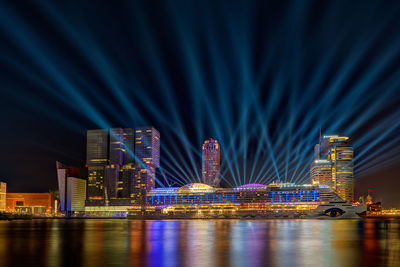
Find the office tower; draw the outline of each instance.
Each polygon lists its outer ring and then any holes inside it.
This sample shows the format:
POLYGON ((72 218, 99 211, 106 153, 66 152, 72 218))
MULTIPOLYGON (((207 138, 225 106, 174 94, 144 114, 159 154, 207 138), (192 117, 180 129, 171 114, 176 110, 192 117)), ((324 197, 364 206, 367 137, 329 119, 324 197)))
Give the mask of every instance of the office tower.
POLYGON ((103 166, 108 164, 108 133, 107 129, 98 129, 94 130, 87 130, 87 166, 103 166))
POLYGON ((88 200, 103 200, 105 196, 104 188, 105 166, 109 163, 108 156, 108 131, 105 129, 98 129, 94 130, 87 130, 87 157, 88 175, 87 196, 88 200))
POLYGON ((330 188, 334 188, 334 184, 332 178, 332 163, 330 160, 322 159, 315 159, 311 164, 310 171, 312 184, 316 184, 325 185, 329 186, 330 188))
POLYGON ((134 140, 135 133, 134 129, 130 128, 125 128, 123 132, 124 154, 125 152, 124 157, 123 163, 124 165, 129 164, 135 163, 134 154, 135 138, 134 140))
POLYGON ((338 136, 330 138, 331 147, 330 145, 329 159, 333 162, 332 169, 332 179, 335 183, 336 187, 336 191, 339 196, 347 202, 352 202, 354 197, 354 182, 353 163, 354 153, 353 149, 349 144, 349 138, 347 137, 338 136))
POLYGON ((323 185, 327 185, 333 188, 342 199, 348 202, 352 202, 354 193, 353 168, 353 161, 354 153, 352 148, 349 143, 349 137, 334 135, 325 135, 320 138, 320 143, 315 148, 315 159, 310 168, 312 182, 317 182, 323 185))
POLYGON ((4 182, 0 182, 0 212, 4 212, 6 209, 6 197, 7 189, 6 191, 7 184, 4 182))
POLYGON ((203 183, 216 187, 219 185, 220 165, 220 148, 217 140, 210 138, 209 140, 205 140, 202 147, 202 173, 203 183))
POLYGON ((106 199, 112 199, 117 198, 117 192, 119 179, 120 173, 120 166, 122 165, 117 165, 111 164, 113 165, 109 165, 105 166, 105 176, 104 185, 106 197, 106 199))
POLYGON ((119 198, 123 195, 129 197, 130 193, 131 181, 127 181, 127 175, 123 176, 123 170, 125 165, 129 165, 133 164, 134 160, 134 132, 132 128, 111 128, 110 131, 110 142, 109 146, 110 154, 110 165, 105 166, 105 178, 104 182, 106 197, 106 199, 110 200, 114 199, 119 198), (118 192, 122 189, 120 188, 124 188, 123 192, 118 192))
POLYGON ((160 133, 153 127, 139 127, 135 129, 135 153, 138 161, 135 172, 135 180, 131 188, 136 192, 143 190, 148 191, 155 187, 155 169, 159 167, 160 163, 160 133))
POLYGON ((60 208, 61 212, 83 211, 86 197, 86 180, 77 178, 79 177, 79 169, 75 167, 67 166, 57 161, 56 164, 58 180, 58 184, 60 200, 60 208))
POLYGON ((114 128, 110 129, 110 141, 109 145, 110 157, 110 165, 122 165, 123 163, 125 151, 124 142, 124 129, 120 128, 114 128))
POLYGON ((120 198, 130 198, 132 189, 132 185, 134 180, 134 172, 135 168, 134 164, 130 163, 132 164, 127 164, 123 165, 122 169, 120 172, 120 178, 118 182, 117 197, 120 198))

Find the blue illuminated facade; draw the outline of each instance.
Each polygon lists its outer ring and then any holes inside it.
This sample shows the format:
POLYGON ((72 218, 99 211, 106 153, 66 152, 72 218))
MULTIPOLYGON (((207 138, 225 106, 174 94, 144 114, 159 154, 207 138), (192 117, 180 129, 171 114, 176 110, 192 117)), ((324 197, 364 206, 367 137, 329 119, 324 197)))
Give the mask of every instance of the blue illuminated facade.
POLYGON ((303 187, 273 188, 265 186, 264 187, 254 188, 234 188, 230 189, 222 188, 207 188, 203 190, 191 190, 186 187, 184 191, 180 188, 159 188, 152 191, 147 194, 146 199, 147 204, 153 206, 184 205, 201 205, 224 204, 243 204, 260 203, 281 204, 290 203, 294 204, 309 203, 320 203, 321 195, 319 188, 314 187, 302 188, 303 187))

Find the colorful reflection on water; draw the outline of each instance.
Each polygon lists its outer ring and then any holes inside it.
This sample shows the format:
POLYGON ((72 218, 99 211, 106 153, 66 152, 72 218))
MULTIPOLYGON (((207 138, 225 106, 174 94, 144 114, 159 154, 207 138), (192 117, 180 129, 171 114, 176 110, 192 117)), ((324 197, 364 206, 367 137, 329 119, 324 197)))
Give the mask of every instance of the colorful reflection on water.
POLYGON ((244 220, 183 220, 149 221, 129 220, 73 220, 0 221, 0 266, 137 266, 400 266, 400 221, 358 220, 244 220))

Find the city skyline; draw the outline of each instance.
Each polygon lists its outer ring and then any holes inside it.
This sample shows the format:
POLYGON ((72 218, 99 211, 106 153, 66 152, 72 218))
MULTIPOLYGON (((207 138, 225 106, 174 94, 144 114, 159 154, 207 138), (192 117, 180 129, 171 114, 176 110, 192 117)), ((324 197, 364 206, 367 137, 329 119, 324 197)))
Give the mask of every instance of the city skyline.
MULTIPOLYGON (((400 147, 399 130, 400 105, 398 77, 400 51, 398 6, 393 3, 382 5, 368 5, 359 13, 359 3, 310 2, 306 4, 287 2, 264 3, 260 2, 225 4, 206 2, 189 5, 179 1, 173 4, 166 2, 158 5, 136 2, 115 4, 111 15, 108 3, 98 3, 95 11, 89 3, 57 5, 53 3, 2 3, 0 20, 2 48, 0 67, 2 71, 1 84, 6 89, 1 91, 4 153, 1 162, 0 175, 12 191, 46 192, 57 187, 54 169, 55 159, 72 166, 85 165, 86 130, 91 129, 129 128, 139 125, 152 125, 162 133, 162 163, 159 171, 167 177, 191 177, 201 181, 201 146, 208 137, 216 139, 222 147, 220 173, 223 186, 233 186, 252 182, 268 183, 275 179, 302 183, 309 175, 314 147, 321 127, 324 133, 341 134, 352 137, 355 158, 354 175, 356 197, 372 189, 378 198, 391 205, 400 205, 395 188, 399 186, 400 147)), ((132 166, 124 169, 126 178, 132 166)), ((95 171, 100 179, 106 175, 95 171)), ((94 191, 104 189, 91 185, 94 191)), ((93 174, 97 167, 92 163, 93 174)))

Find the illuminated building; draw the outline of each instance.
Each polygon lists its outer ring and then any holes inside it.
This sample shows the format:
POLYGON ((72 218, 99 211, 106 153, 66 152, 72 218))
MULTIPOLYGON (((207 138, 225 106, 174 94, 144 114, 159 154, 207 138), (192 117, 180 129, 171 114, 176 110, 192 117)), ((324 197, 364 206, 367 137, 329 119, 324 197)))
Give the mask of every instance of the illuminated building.
POLYGON ((124 165, 129 165, 133 163, 134 143, 134 132, 132 128, 111 128, 110 131, 110 142, 109 146, 110 156, 110 165, 105 166, 105 179, 104 183, 106 196, 106 200, 115 199, 121 196, 120 190, 123 188, 126 190, 130 187, 131 182, 126 180, 126 174, 124 179, 122 170, 124 165))
POLYGON ((142 191, 149 191, 155 187, 155 169, 159 167, 160 163, 160 133, 153 127, 140 127, 135 129, 135 152, 136 156, 139 161, 135 168, 134 180, 132 186, 133 193, 134 195, 142 191))
POLYGON ((347 202, 352 202, 354 194, 353 167, 353 163, 354 153, 352 148, 349 143, 349 137, 334 135, 325 135, 320 138, 320 142, 315 147, 315 159, 310 167, 311 179, 313 183, 317 183, 323 185, 327 185, 335 189, 339 196, 347 202))
POLYGON ((217 140, 210 138, 209 140, 205 140, 202 147, 202 175, 203 183, 213 186, 219 186, 220 164, 220 147, 217 140))
POLYGON ((135 169, 135 165, 133 164, 124 164, 120 173, 120 178, 118 182, 118 186, 117 197, 120 198, 130 198, 132 189, 132 185, 134 180, 135 169))
POLYGON ((67 199, 66 206, 68 212, 75 212, 84 211, 85 206, 86 192, 86 180, 78 178, 72 177, 68 177, 67 199))
POLYGON ((79 168, 67 166, 59 162, 56 162, 57 171, 58 179, 58 184, 60 199, 60 210, 65 213, 79 211, 83 211, 85 203, 86 195, 86 180, 77 178, 79 177, 79 168))
POLYGON ((146 194, 145 201, 146 205, 133 205, 129 210, 128 217, 141 219, 152 218, 262 218, 302 218, 306 215, 312 217, 336 217, 340 216, 351 218, 365 210, 362 206, 345 203, 330 187, 323 185, 296 185, 292 183, 273 183, 269 185, 255 184, 248 184, 233 188, 217 188, 201 183, 194 183, 179 187, 155 188, 146 194))
MULTIPOLYGON (((51 214, 53 211, 53 203, 54 205, 53 196, 51 193, 6 193, 6 210, 10 212, 15 212, 18 207, 41 207, 45 209, 47 214, 51 214)), ((41 209, 36 209, 39 210, 41 209)))
POLYGON ((352 202, 354 197, 354 181, 353 164, 354 152, 352 147, 348 143, 348 137, 337 137, 335 138, 331 138, 330 143, 331 143, 331 147, 329 155, 331 160, 333 164, 332 169, 332 178, 335 182, 335 187, 336 191, 341 198, 348 202, 352 202))
POLYGON ((108 133, 107 129, 97 129, 93 130, 87 130, 87 166, 103 166, 108 164, 108 133))
POLYGON ((119 178, 120 169, 120 165, 116 165, 113 164, 105 166, 105 178, 104 182, 105 194, 105 199, 113 199, 117 197, 117 193, 119 178))
POLYGON ((110 131, 110 143, 109 147, 110 155, 110 165, 121 165, 133 163, 134 143, 134 130, 131 128, 111 128, 110 131))
POLYGON ((108 158, 108 131, 105 129, 98 129, 94 130, 87 130, 87 155, 88 177, 87 194, 88 204, 94 201, 103 201, 105 196, 104 187, 105 165, 107 165, 109 161, 108 158))
POLYGON ((310 170, 311 180, 312 184, 317 184, 326 185, 332 188, 334 188, 334 184, 332 178, 332 162, 329 160, 319 159, 315 159, 311 164, 310 170))
POLYGON ((0 182, 0 212, 2 212, 6 210, 6 192, 7 192, 6 190, 7 184, 4 182, 0 182))

